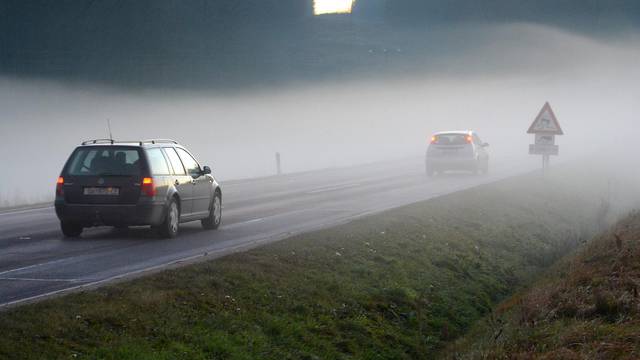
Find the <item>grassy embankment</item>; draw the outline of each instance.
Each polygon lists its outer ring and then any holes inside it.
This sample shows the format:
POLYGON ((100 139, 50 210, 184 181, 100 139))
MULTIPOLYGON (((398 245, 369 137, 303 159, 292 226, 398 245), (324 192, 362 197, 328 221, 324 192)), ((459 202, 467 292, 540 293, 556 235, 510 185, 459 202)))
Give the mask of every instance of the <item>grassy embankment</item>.
POLYGON ((583 182, 580 193, 562 173, 544 180, 538 176, 520 177, 397 209, 332 228, 298 236, 257 249, 127 282, 20 307, 0 314, 0 358, 106 358, 113 359, 306 358, 310 359, 357 358, 383 359, 398 358, 430 358, 447 342, 459 337, 476 321, 492 311, 493 307, 596 232, 600 198, 593 195, 603 188, 602 184, 583 182))
POLYGON ((640 213, 634 213, 595 239, 577 253, 562 260, 529 289, 513 296, 501 304, 496 311, 475 327, 468 336, 452 345, 448 357, 466 359, 482 358, 493 359, 501 358, 588 359, 639 359, 640 353, 640 213))

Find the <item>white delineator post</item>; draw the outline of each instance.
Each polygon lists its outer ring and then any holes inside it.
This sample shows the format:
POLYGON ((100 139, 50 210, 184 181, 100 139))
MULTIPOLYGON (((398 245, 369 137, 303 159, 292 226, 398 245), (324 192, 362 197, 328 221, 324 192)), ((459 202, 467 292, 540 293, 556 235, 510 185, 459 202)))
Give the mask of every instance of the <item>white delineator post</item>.
POLYGON ((281 165, 281 157, 279 152, 276 152, 275 155, 276 163, 276 167, 277 175, 281 175, 282 174, 281 165))

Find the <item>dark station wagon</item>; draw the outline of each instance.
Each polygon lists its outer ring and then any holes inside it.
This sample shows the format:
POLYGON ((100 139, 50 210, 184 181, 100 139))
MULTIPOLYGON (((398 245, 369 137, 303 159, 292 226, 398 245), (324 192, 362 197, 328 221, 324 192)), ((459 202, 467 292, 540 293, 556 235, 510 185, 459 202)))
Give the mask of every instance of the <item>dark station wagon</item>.
POLYGON ((180 223, 200 220, 204 229, 217 229, 221 223, 222 195, 219 184, 211 174, 211 169, 207 166, 201 167, 192 154, 183 146, 172 140, 116 141, 109 139, 98 139, 84 142, 74 150, 65 165, 58 179, 56 188, 55 209, 65 236, 78 237, 86 227, 99 226, 125 227, 151 225, 164 237, 175 237, 178 233, 180 223))

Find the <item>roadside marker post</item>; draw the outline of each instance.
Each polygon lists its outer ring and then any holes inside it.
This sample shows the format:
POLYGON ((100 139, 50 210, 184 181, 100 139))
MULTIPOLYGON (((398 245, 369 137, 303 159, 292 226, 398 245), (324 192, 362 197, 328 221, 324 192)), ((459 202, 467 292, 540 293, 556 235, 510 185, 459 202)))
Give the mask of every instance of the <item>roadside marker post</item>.
POLYGON ((281 165, 281 157, 279 152, 276 152, 275 156, 276 162, 276 171, 277 175, 281 175, 282 174, 281 165))
POLYGON ((529 154, 534 155, 542 155, 542 166, 543 174, 548 169, 550 161, 550 156, 559 156, 559 147, 555 142, 556 135, 565 135, 555 115, 548 102, 546 102, 529 128, 527 132, 529 134, 535 134, 535 139, 534 144, 529 145, 529 154))

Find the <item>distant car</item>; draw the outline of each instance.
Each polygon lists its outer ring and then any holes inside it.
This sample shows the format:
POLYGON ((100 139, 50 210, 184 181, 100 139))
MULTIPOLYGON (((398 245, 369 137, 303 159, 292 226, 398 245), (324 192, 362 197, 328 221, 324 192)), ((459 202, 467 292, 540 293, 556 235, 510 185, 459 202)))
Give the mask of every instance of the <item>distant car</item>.
POLYGON ((429 176, 451 170, 460 171, 469 171, 475 174, 482 173, 487 173, 489 169, 489 155, 486 149, 490 144, 484 143, 474 131, 447 131, 445 132, 438 132, 431 137, 431 141, 426 154, 425 165, 426 174, 429 176))
POLYGON ((204 229, 217 229, 221 222, 222 193, 208 166, 201 167, 190 152, 183 146, 172 140, 151 140, 128 142, 99 139, 84 142, 73 151, 63 168, 56 186, 55 208, 64 236, 78 237, 84 228, 102 225, 120 227, 150 225, 158 230, 163 237, 175 237, 178 233, 180 223, 200 220, 204 229))

